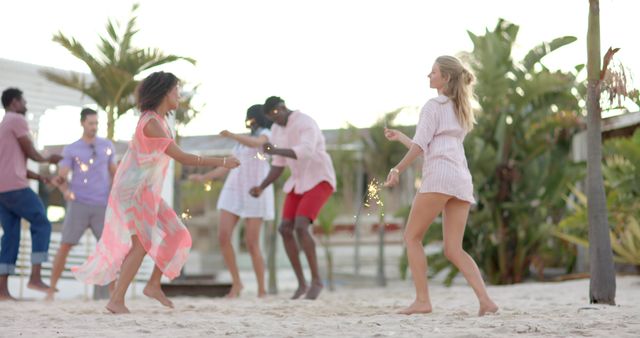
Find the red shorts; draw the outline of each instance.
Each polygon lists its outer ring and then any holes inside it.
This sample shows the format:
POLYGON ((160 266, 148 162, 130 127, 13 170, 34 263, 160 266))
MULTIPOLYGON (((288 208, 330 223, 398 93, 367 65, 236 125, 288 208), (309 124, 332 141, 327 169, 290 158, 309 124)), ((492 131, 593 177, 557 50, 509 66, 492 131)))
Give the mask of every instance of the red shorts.
POLYGON ((283 220, 293 221, 296 217, 301 216, 307 217, 312 222, 316 219, 321 209, 333 192, 332 186, 328 182, 323 181, 308 191, 302 194, 295 194, 293 190, 287 194, 284 204, 283 211, 283 220))

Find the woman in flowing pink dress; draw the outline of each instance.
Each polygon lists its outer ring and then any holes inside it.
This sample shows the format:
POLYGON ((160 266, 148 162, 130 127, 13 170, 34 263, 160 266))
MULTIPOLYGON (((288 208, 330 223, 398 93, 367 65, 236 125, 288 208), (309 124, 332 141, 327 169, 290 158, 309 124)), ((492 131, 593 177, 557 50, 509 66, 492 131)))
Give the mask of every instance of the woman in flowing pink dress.
POLYGON ((399 312, 403 314, 428 313, 432 311, 426 276, 427 265, 422 244, 422 239, 429 226, 439 214, 443 211, 443 232, 444 254, 462 273, 475 292, 479 302, 479 315, 495 312, 499 309, 489 296, 477 265, 461 246, 470 206, 474 202, 472 179, 468 168, 463 145, 463 140, 475 121, 471 105, 473 75, 457 58, 450 56, 440 56, 436 60, 429 75, 431 88, 437 89, 439 96, 428 101, 422 109, 414 138, 411 139, 396 129, 385 129, 385 135, 389 140, 402 142, 409 150, 397 166, 390 169, 385 186, 395 186, 399 181, 399 176, 419 155, 423 155, 422 184, 414 200, 407 223, 404 235, 410 267, 416 290, 416 298, 413 304, 399 312))
POLYGON ((172 303, 161 290, 160 279, 163 274, 171 279, 177 277, 186 261, 191 245, 191 236, 172 208, 161 198, 162 187, 171 157, 184 165, 234 168, 240 164, 235 157, 217 158, 199 156, 183 152, 175 143, 166 120, 167 114, 178 107, 180 97, 179 90, 179 81, 172 73, 156 72, 144 79, 137 90, 138 107, 142 113, 132 140, 118 168, 109 198, 103 233, 95 251, 82 266, 71 268, 76 278, 86 283, 105 285, 118 279, 106 309, 113 313, 129 313, 124 300, 127 289, 138 270, 146 253, 152 258, 155 264, 152 274, 143 292, 146 296, 156 299, 165 306, 173 307, 172 303))

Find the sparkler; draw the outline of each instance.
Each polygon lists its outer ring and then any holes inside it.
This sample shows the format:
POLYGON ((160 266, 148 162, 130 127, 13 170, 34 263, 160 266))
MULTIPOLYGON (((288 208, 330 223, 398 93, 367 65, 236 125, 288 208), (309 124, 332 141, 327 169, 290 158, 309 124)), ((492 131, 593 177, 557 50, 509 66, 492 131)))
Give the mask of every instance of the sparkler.
MULTIPOLYGON (((361 212, 363 207, 370 208, 371 202, 381 207, 385 206, 380 197, 380 193, 382 186, 381 182, 374 178, 368 185, 362 202, 359 206, 359 208, 355 217, 354 232, 359 226, 361 212)), ((384 216, 384 213, 381 214, 384 216)))
POLYGON ((212 190, 212 182, 210 181, 208 181, 204 183, 204 190, 207 191, 207 192, 212 190))

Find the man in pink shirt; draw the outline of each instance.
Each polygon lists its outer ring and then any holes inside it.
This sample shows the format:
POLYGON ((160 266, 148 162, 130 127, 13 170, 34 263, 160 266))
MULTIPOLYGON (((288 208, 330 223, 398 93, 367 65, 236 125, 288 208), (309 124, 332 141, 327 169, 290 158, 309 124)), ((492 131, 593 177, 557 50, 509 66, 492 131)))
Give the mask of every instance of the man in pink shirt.
POLYGON ((291 175, 284 185, 284 190, 287 194, 283 209, 282 223, 279 228, 287 254, 296 275, 299 285, 292 298, 296 299, 306 294, 305 299, 316 299, 323 287, 319 273, 314 239, 309 229, 322 207, 336 189, 336 176, 331 159, 325 149, 325 140, 316 122, 309 116, 298 111, 290 111, 281 98, 273 96, 267 99, 263 107, 266 116, 275 123, 272 127, 272 143, 263 144, 264 152, 273 156, 270 172, 260 185, 251 189, 250 194, 256 197, 282 174, 285 166, 289 167, 291 175), (294 230, 307 258, 312 278, 309 288, 306 283, 299 257, 299 251, 294 234, 294 230))
POLYGON ((2 93, 2 103, 6 114, 0 124, 0 153, 2 157, 0 161, 0 220, 3 230, 3 235, 0 244, 0 300, 15 300, 8 291, 8 276, 15 273, 16 262, 19 251, 21 227, 20 223, 23 218, 30 222, 30 228, 32 244, 31 264, 32 268, 28 287, 37 290, 46 291, 50 288, 42 281, 40 272, 42 262, 48 261, 48 252, 51 230, 51 225, 47 217, 43 204, 35 192, 29 188, 28 179, 36 179, 48 182, 48 178, 44 178, 37 174, 27 170, 26 163, 27 158, 40 162, 56 163, 63 158, 59 155, 53 155, 45 158, 35 149, 31 140, 28 124, 25 115, 27 110, 25 101, 20 90, 15 88, 9 88, 2 93))

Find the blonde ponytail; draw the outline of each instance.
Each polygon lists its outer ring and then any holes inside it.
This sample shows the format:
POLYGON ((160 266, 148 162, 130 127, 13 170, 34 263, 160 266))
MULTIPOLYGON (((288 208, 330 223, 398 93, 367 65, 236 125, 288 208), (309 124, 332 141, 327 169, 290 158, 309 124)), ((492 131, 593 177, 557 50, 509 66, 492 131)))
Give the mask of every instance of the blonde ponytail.
POLYGON ((472 107, 473 88, 473 84, 475 80, 475 76, 466 68, 458 58, 451 56, 441 56, 436 59, 436 64, 438 64, 442 76, 449 79, 444 88, 443 93, 453 102, 457 119, 461 126, 467 131, 471 131, 476 121, 472 107))

